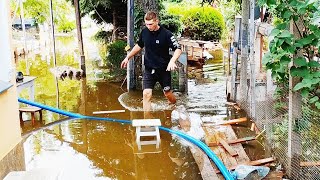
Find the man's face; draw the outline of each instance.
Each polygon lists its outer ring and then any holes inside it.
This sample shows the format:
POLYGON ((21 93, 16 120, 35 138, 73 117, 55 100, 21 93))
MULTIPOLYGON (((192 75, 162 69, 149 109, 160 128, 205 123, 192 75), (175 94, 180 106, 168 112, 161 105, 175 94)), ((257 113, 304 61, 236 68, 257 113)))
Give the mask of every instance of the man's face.
POLYGON ((149 30, 150 31, 156 31, 158 26, 158 20, 145 20, 145 24, 146 26, 149 30))

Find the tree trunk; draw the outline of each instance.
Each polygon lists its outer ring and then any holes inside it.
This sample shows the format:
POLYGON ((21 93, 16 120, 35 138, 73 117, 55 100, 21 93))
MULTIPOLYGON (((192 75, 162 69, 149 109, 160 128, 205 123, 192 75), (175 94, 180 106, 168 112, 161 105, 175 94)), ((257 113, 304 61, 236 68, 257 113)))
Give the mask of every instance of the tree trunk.
POLYGON ((117 36, 116 32, 118 28, 117 21, 117 17, 116 19, 117 15, 116 11, 117 10, 113 9, 112 16, 112 23, 114 28, 113 29, 112 37, 112 41, 115 41, 117 36))
POLYGON ((144 12, 153 11, 157 12, 157 13, 159 12, 159 8, 158 4, 159 4, 158 0, 137 0, 137 4, 140 8, 144 10, 144 12))

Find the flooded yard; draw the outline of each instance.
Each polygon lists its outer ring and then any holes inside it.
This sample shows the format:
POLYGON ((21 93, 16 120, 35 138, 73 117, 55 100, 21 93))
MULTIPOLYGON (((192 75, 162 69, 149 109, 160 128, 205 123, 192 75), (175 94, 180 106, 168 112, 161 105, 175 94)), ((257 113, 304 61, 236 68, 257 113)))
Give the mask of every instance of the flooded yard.
MULTIPOLYGON (((36 125, 32 126, 30 121, 25 121, 22 127, 24 138, 24 153, 27 171, 39 169, 47 169, 58 172, 59 176, 75 179, 202 179, 199 169, 187 145, 181 139, 166 132, 161 131, 161 141, 160 152, 142 154, 135 151, 135 128, 130 125, 111 122, 83 119, 68 119, 68 117, 53 113, 49 111, 43 111, 43 122, 36 121, 36 125)), ((63 80, 57 78, 49 71, 53 66, 52 60, 37 55, 19 59, 18 69, 24 73, 28 66, 31 77, 36 75, 35 86, 35 101, 49 106, 84 115, 92 116, 94 111, 126 110, 122 113, 102 114, 97 116, 127 120, 145 118, 142 109, 142 91, 133 91, 129 93, 121 87, 121 83, 107 83, 96 76, 102 70, 96 65, 100 63, 99 49, 90 46, 88 40, 87 45, 86 65, 88 74, 85 79, 77 80, 67 78, 63 80)), ((222 62, 214 62, 204 66, 204 76, 206 80, 200 79, 190 79, 188 83, 188 92, 184 94, 178 93, 178 101, 176 106, 168 106, 167 102, 161 92, 156 92, 152 104, 153 108, 152 117, 161 119, 162 126, 176 130, 180 130, 180 126, 172 112, 182 104, 191 116, 198 119, 208 116, 214 116, 221 119, 231 119, 245 116, 244 112, 236 110, 230 106, 226 105, 225 84, 222 62)), ((78 64, 74 57, 75 47, 74 38, 58 39, 57 65, 66 65, 77 68, 78 64)), ((254 158, 266 157, 264 143, 256 143, 244 145, 247 153, 254 158)), ((254 135, 253 131, 248 130, 251 125, 247 122, 233 127, 238 135, 243 136, 254 135)), ((27 91, 23 91, 19 96, 28 99, 27 91)), ((26 115, 23 119, 31 119, 26 115)))

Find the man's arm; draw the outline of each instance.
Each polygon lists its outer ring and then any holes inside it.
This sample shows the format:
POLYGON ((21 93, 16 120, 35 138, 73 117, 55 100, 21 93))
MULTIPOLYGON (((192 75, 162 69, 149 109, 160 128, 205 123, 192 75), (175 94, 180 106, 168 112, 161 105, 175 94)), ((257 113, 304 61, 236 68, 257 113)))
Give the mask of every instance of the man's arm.
POLYGON ((172 58, 171 58, 166 70, 167 71, 175 70, 177 67, 176 63, 175 63, 178 59, 182 52, 181 49, 177 49, 173 52, 175 53, 173 54, 172 58))
POLYGON ((127 55, 125 58, 121 63, 121 68, 126 68, 128 63, 131 58, 139 52, 142 48, 138 45, 136 44, 133 48, 127 55))

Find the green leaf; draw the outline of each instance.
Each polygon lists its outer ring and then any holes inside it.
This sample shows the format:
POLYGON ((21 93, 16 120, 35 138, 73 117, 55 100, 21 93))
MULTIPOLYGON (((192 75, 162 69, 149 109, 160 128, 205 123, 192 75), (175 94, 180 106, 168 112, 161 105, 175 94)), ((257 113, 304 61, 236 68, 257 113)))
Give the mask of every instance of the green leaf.
POLYGON ((298 6, 298 11, 297 12, 302 15, 304 15, 306 12, 306 8, 305 7, 299 8, 298 6))
POLYGON ((319 30, 318 26, 311 24, 308 26, 310 30, 314 32, 319 30))
POLYGON ((280 59, 280 64, 283 65, 287 65, 291 62, 291 58, 290 58, 287 56, 282 56, 280 59))
POLYGON ((294 66, 292 66, 290 70, 291 77, 292 76, 298 76, 299 73, 299 69, 294 66))
POLYGON ((320 108, 320 102, 316 102, 315 105, 319 110, 320 108))
POLYGON ((267 0, 266 3, 268 6, 275 5, 276 5, 276 0, 267 0))
POLYGON ((302 77, 308 77, 306 76, 310 75, 310 73, 306 66, 300 67, 298 67, 292 66, 290 70, 290 72, 291 76, 302 77))
POLYGON ((288 23, 284 22, 286 23, 282 23, 276 26, 277 29, 282 30, 287 29, 288 25, 288 23))
POLYGON ((294 59, 294 64, 301 67, 302 66, 306 66, 307 64, 306 59, 303 57, 299 57, 294 59))
POLYGON ((304 45, 298 42, 297 42, 293 45, 298 48, 302 48, 303 46, 304 45))
POLYGON ((278 46, 278 47, 282 45, 284 41, 284 39, 276 39, 275 42, 276 42, 276 46, 278 46))
POLYGON ((275 28, 275 29, 272 30, 269 36, 273 36, 271 37, 277 36, 280 32, 280 30, 275 28))
POLYGON ((301 89, 306 87, 306 84, 302 82, 301 82, 297 84, 296 84, 294 88, 292 89, 295 91, 297 91, 301 89))
POLYGON ((315 35, 313 34, 311 34, 306 37, 302 39, 298 40, 298 43, 300 43, 304 45, 304 46, 307 45, 311 44, 315 37, 315 35))
POLYGON ((291 37, 291 33, 287 30, 283 30, 285 31, 282 31, 280 35, 277 36, 280 38, 284 38, 291 37))
POLYGON ((289 53, 294 54, 296 48, 293 46, 289 46, 288 51, 289 53))
POLYGON ((315 77, 320 77, 320 71, 316 71, 318 72, 312 72, 312 76, 315 77))
POLYGON ((297 1, 296 0, 292 0, 294 1, 291 1, 289 5, 292 6, 296 6, 297 5, 297 1))
POLYGON ((301 95, 303 98, 307 98, 309 94, 309 90, 307 89, 302 89, 301 91, 301 95))
POLYGON ((266 52, 268 53, 264 54, 262 61, 262 62, 265 66, 268 62, 270 62, 271 57, 271 53, 270 52, 266 52))
POLYGON ((315 96, 309 100, 309 103, 314 103, 319 100, 319 97, 315 96))
POLYGON ((285 12, 283 16, 283 18, 288 19, 291 17, 292 13, 290 10, 289 10, 285 11, 285 12))
POLYGON ((320 67, 320 63, 316 61, 311 60, 308 64, 309 67, 320 67))

